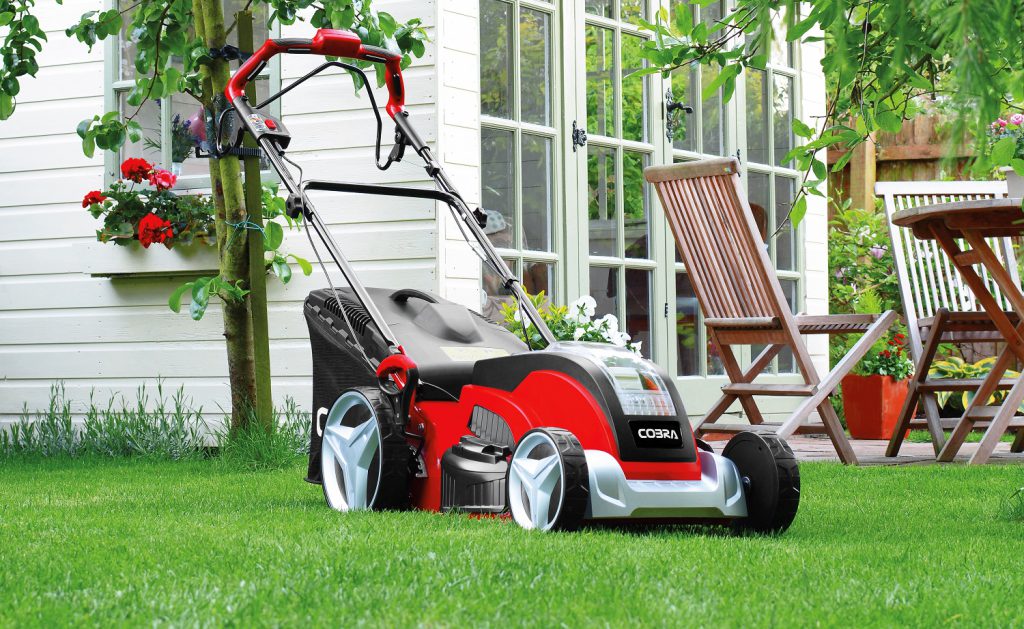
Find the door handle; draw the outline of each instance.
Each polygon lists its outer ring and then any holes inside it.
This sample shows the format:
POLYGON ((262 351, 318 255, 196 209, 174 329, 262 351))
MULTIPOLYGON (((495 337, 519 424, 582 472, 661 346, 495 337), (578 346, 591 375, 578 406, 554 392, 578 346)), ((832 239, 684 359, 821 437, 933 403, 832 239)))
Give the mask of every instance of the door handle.
POLYGON ((685 104, 680 101, 676 101, 671 88, 668 88, 665 93, 666 121, 666 137, 670 142, 674 140, 675 132, 682 122, 676 112, 681 110, 684 114, 692 114, 694 110, 692 106, 685 104))
POLYGON ((573 152, 577 152, 578 147, 582 147, 586 145, 587 141, 587 133, 585 129, 578 126, 577 121, 574 120, 572 124, 571 141, 572 139, 572 148, 573 152))

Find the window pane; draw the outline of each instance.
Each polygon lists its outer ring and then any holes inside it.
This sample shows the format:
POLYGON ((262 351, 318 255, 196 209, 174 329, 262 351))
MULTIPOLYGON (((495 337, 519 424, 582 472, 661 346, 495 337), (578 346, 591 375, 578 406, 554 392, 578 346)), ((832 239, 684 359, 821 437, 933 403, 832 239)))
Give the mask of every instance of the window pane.
POLYGON ((553 301, 555 298, 555 278, 554 276, 555 268, 554 264, 543 262, 523 261, 523 285, 528 294, 535 295, 543 291, 549 300, 553 301))
POLYGON ((480 35, 481 49, 480 72, 481 96, 481 114, 486 115, 511 119, 513 86, 513 74, 511 61, 512 39, 513 34, 511 5, 497 0, 481 0, 480 9, 480 35))
POLYGON ((588 25, 586 31, 587 112, 587 133, 611 136, 615 134, 615 104, 617 100, 614 90, 614 75, 615 71, 614 52, 614 35, 612 30, 588 25))
POLYGON ((769 122, 770 114, 768 100, 766 76, 765 72, 748 68, 746 76, 746 86, 747 152, 749 161, 764 164, 769 164, 769 147, 768 136, 770 131, 769 122))
POLYGON ((552 139, 523 133, 522 138, 521 162, 522 166, 522 185, 523 249, 550 251, 553 215, 553 188, 552 184, 553 170, 553 148, 552 139))
POLYGON ((641 69, 646 65, 641 54, 643 38, 622 34, 622 89, 623 93, 622 104, 622 130, 623 138, 636 141, 646 141, 648 124, 647 115, 647 82, 644 76, 627 76, 641 69))
POLYGON ((548 14, 530 9, 523 9, 520 15, 520 40, 521 62, 520 71, 521 77, 521 117, 523 121, 546 125, 551 125, 550 104, 550 88, 552 84, 550 50, 550 19, 548 14))
POLYGON ((141 108, 127 104, 127 93, 120 93, 118 96, 120 109, 123 117, 134 115, 134 120, 139 123, 142 129, 142 139, 138 142, 134 143, 128 138, 121 150, 119 163, 128 157, 141 157, 157 165, 162 165, 161 144, 161 112, 158 100, 152 99, 148 100, 142 104, 141 108))
POLYGON ((620 318, 618 303, 618 268, 610 267, 592 267, 590 269, 590 295, 596 300, 596 318, 610 313, 620 318))
POLYGON ((639 258, 649 258, 649 189, 643 178, 643 171, 648 163, 648 155, 628 151, 623 153, 623 188, 625 253, 626 257, 639 258))
POLYGON ((616 212, 616 185, 615 148, 588 145, 588 184, 589 252, 592 255, 614 256, 617 250, 618 222, 616 212))
MULTIPOLYGON (((122 14, 122 30, 118 40, 119 48, 119 65, 118 76, 120 80, 134 80, 136 76, 136 69, 134 64, 137 52, 137 43, 142 33, 133 31, 131 25, 133 10, 129 10, 122 14)), ((123 0, 118 3, 121 10, 132 4, 123 0)))
MULTIPOLYGON (((493 322, 501 323, 504 318, 501 311, 504 304, 511 304, 515 301, 502 285, 500 277, 485 263, 481 262, 482 273, 483 301, 481 305, 481 314, 493 322)), ((516 260, 505 259, 505 262, 514 273, 516 272, 516 260)))
MULTIPOLYGON (((783 292, 790 307, 794 312, 798 312, 799 308, 798 303, 798 281, 790 279, 780 280, 783 292)), ((778 373, 796 373, 795 361, 791 349, 786 346, 780 353, 777 359, 778 369, 778 373)))
MULTIPOLYGON (((702 152, 711 155, 723 155, 725 151, 725 107, 722 100, 721 90, 717 90, 714 94, 702 101, 701 111, 702 131, 702 152)), ((705 64, 701 69, 702 85, 707 85, 714 81, 718 74, 718 70, 705 64)))
POLYGON ((792 160, 783 164, 784 157, 794 147, 794 135, 792 129, 793 112, 792 107, 793 78, 774 74, 773 79, 773 107, 774 153, 774 164, 782 166, 789 166, 792 160))
POLYGON ((771 206, 770 197, 770 176, 764 173, 748 172, 747 178, 748 192, 748 200, 756 223, 763 240, 769 235, 768 225, 770 217, 769 210, 771 206))
POLYGON ((483 127, 481 133, 482 207, 489 216, 485 231, 495 247, 516 248, 514 232, 515 224, 515 180, 514 133, 507 130, 483 127))
MULTIPOLYGON (((699 105, 699 100, 696 96, 697 74, 697 68, 692 66, 675 71, 671 77, 671 83, 674 100, 693 107, 696 112, 699 105)), ((699 151, 694 115, 688 114, 681 110, 677 110, 672 114, 675 126, 673 130, 673 148, 695 152, 699 151)))
POLYGON ((626 332, 630 334, 632 342, 641 342, 641 353, 646 357, 651 358, 651 273, 645 270, 635 269, 626 269, 625 273, 626 295, 626 332))
MULTIPOLYGON (((188 95, 176 94, 171 97, 172 106, 171 133, 172 145, 171 156, 172 162, 166 166, 173 170, 178 169, 176 175, 209 177, 209 164, 208 159, 196 157, 196 146, 202 145, 204 152, 208 152, 210 147, 206 142, 206 129, 200 104, 188 95)), ((257 78, 255 82, 257 101, 261 101, 269 95, 269 78, 265 76, 257 78)), ((264 170, 271 168, 264 157, 261 166, 264 170)))
POLYGON ((707 365, 706 367, 708 375, 722 375, 725 373, 723 365, 717 349, 709 338, 706 343, 707 353, 707 365))
POLYGON ((612 18, 613 16, 613 6, 614 0, 585 0, 585 9, 587 13, 612 18))
POLYGON ((620 9, 621 15, 620 20, 628 22, 633 22, 639 18, 645 17, 645 0, 622 0, 620 9))
MULTIPOLYGON (((789 67, 793 67, 793 47, 792 42, 787 42, 785 37, 784 26, 784 13, 780 10, 773 15, 773 22, 776 26, 774 36, 771 43, 770 60, 772 64, 789 67)), ((799 11, 798 5, 794 5, 794 8, 799 11)))
POLYGON ((697 300, 688 276, 682 272, 677 272, 675 281, 676 285, 676 332, 677 360, 677 375, 682 376, 699 375, 700 353, 699 347, 698 308, 697 300))
POLYGON ((775 215, 774 228, 777 232, 775 239, 776 254, 775 259, 777 269, 784 270, 796 270, 796 245, 792 227, 787 219, 796 192, 796 180, 776 175, 775 180, 775 215), (785 227, 780 227, 785 223, 785 227))

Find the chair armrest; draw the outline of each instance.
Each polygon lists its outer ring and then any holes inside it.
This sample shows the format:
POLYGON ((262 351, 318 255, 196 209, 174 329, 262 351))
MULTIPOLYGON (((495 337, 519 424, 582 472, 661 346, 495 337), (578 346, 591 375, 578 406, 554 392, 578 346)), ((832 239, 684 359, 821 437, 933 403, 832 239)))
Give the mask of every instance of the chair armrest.
POLYGON ((870 328, 883 314, 836 314, 834 315, 797 315, 795 319, 800 332, 804 334, 838 334, 854 332, 863 332, 870 328))

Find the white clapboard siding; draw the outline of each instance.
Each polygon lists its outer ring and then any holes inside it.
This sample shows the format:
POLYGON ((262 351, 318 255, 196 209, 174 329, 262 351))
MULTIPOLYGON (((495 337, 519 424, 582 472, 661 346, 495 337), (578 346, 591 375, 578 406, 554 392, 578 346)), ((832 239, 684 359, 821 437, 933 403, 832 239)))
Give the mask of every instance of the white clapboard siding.
MULTIPOLYGON (((0 125, 0 254, 0 424, 16 419, 22 408, 45 409, 53 382, 62 379, 75 412, 82 413, 91 391, 102 404, 113 395, 134 399, 137 387, 148 382, 152 399, 156 378, 163 378, 168 397, 179 384, 211 420, 219 421, 230 402, 220 303, 212 302, 202 322, 193 322, 187 313, 188 297, 178 315, 167 308, 168 295, 191 275, 212 272, 216 258, 212 251, 192 256, 158 247, 136 251, 94 242, 98 224, 80 205, 84 193, 104 186, 102 155, 84 158, 75 128, 79 121, 104 110, 104 44, 91 50, 62 33, 85 12, 104 8, 104 0, 65 0, 64 4, 40 2, 36 11, 50 40, 39 58, 41 68, 37 78, 23 80, 16 115, 0 125), (108 278, 90 273, 123 274, 108 278)), ((438 210, 432 201, 317 192, 310 195, 362 281, 371 286, 438 290, 438 210)), ((290 156, 303 168, 305 177, 422 186, 431 184, 417 158, 381 173, 374 164, 375 121, 366 96, 356 97, 351 79, 333 70, 283 97, 282 116, 294 138, 290 156)), ((272 367, 276 403, 289 396, 308 408, 311 396, 311 358, 302 303, 309 291, 328 285, 303 232, 286 230, 285 249, 313 262, 313 274, 306 278, 297 268, 288 286, 270 277, 268 290, 272 367)), ((437 143, 437 76, 434 44, 428 44, 428 54, 406 71, 407 103, 422 136, 431 143, 437 143)), ((421 16, 433 39, 436 9, 432 1, 380 0, 375 5, 402 20, 421 16)), ((295 55, 283 57, 282 74, 286 83, 316 67, 322 60, 295 55)), ((313 29, 306 22, 282 28, 282 37, 308 36, 313 29)), ((385 156, 392 144, 393 124, 385 116, 383 134, 385 156)), ((379 104, 387 101, 386 89, 374 88, 379 104)), ((341 285, 341 275, 331 270, 334 282, 341 285)))

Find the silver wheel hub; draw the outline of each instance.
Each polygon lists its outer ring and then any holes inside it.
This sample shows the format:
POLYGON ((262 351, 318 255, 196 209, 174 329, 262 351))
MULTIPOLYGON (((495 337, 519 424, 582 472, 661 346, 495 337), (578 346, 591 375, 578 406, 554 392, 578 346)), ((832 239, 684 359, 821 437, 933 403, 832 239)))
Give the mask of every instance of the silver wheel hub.
POLYGON ((368 508, 373 504, 380 475, 381 458, 380 460, 381 440, 377 417, 367 399, 357 391, 348 391, 338 398, 328 414, 323 431, 322 446, 322 474, 325 495, 330 506, 338 511, 345 511, 368 508))
POLYGON ((509 505, 514 520, 521 526, 528 529, 549 530, 555 523, 561 510, 564 491, 562 462, 554 442, 544 433, 530 433, 522 440, 514 453, 509 470, 509 505))

